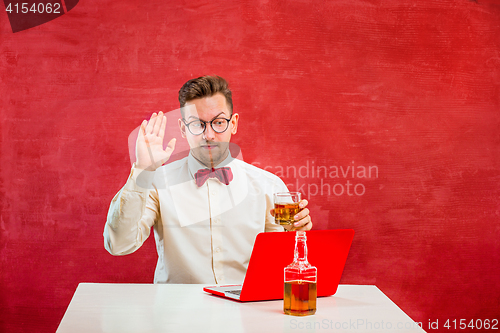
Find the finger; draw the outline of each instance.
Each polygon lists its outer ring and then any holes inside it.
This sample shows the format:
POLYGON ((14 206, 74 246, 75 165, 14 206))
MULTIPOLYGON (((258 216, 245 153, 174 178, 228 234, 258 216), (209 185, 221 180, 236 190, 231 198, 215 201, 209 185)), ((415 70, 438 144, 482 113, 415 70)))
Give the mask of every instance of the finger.
POLYGON ((143 120, 140 126, 139 133, 139 137, 140 135, 144 136, 145 134, 147 123, 148 121, 147 120, 143 120))
POLYGON ((157 114, 155 113, 153 113, 147 125, 146 130, 146 134, 149 134, 153 132, 154 125, 156 121, 157 114))
POLYGON ((303 218, 293 223, 293 225, 296 229, 307 227, 305 226, 310 225, 309 228, 309 230, 312 225, 312 220, 310 215, 308 215, 303 218))
POLYGON ((305 218, 305 217, 309 215, 309 213, 310 213, 308 208, 305 208, 300 211, 294 216, 294 220, 298 221, 305 218))
POLYGON ((295 230, 305 230, 303 231, 311 230, 312 228, 312 221, 307 222, 304 226, 295 228, 295 230))
POLYGON ((299 206, 301 209, 306 207, 308 203, 308 200, 304 199, 303 199, 299 202, 299 206))
POLYGON ((165 134, 166 127, 167 121, 167 119, 165 115, 164 115, 160 118, 162 119, 161 124, 159 131, 159 134, 158 134, 162 139, 163 141, 165 134))
POLYGON ((292 224, 296 227, 301 227, 311 222, 311 218, 310 215, 307 215, 292 224))
POLYGON ((158 114, 158 115, 155 120, 155 124, 154 125, 152 134, 159 135, 160 130, 163 120, 163 113, 161 110, 158 114))
POLYGON ((139 130, 137 140, 137 144, 141 143, 139 142, 144 142, 148 143, 146 136, 146 129, 148 121, 146 120, 144 120, 141 124, 139 130))

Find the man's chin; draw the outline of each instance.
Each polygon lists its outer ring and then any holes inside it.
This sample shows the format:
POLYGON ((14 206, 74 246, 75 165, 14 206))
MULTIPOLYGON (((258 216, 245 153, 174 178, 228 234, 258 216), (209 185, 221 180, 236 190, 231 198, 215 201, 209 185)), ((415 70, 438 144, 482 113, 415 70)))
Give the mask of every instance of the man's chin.
POLYGON ((225 159, 225 155, 221 149, 221 148, 217 146, 210 149, 203 147, 199 147, 192 150, 192 155, 201 163, 208 167, 214 167, 221 163, 225 159))

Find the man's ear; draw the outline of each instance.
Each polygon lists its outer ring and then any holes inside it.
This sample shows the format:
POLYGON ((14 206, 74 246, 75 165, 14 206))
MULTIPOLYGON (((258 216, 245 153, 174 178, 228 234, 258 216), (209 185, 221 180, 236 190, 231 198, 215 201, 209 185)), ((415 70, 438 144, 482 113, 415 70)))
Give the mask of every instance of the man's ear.
POLYGON ((237 133, 237 129, 238 125, 239 115, 236 113, 234 113, 231 119, 232 128, 231 133, 233 135, 237 133))
POLYGON ((184 138, 186 138, 186 126, 182 120, 183 119, 178 119, 178 124, 180 129, 181 135, 184 138))

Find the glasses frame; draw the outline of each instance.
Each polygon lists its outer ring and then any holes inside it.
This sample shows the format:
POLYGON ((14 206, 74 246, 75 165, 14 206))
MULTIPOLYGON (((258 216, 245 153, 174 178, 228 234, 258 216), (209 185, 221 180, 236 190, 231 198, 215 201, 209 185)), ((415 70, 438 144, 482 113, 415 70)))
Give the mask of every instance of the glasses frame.
POLYGON ((206 124, 210 122, 210 126, 214 132, 220 134, 226 132, 229 127, 230 122, 232 118, 233 114, 231 114, 230 118, 226 118, 218 116, 210 121, 204 121, 200 119, 194 120, 188 123, 186 121, 183 117, 182 120, 184 124, 188 129, 191 134, 196 136, 201 135, 205 132, 207 127, 206 124), (223 119, 227 121, 227 126, 224 130, 220 132, 214 129, 213 125, 213 121, 217 120, 218 119, 223 119), (203 127, 203 131, 198 134, 193 133, 189 125, 197 121, 201 122, 203 127))

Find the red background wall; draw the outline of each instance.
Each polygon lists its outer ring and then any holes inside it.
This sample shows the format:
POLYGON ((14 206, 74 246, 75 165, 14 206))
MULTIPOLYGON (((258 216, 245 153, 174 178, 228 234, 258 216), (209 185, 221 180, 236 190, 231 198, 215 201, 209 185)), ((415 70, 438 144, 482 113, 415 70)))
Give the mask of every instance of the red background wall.
POLYGON ((234 140, 241 148, 245 160, 277 172, 286 165, 302 171, 302 175, 284 175, 285 182, 301 187, 309 202, 316 229, 351 228, 357 230, 342 282, 354 284, 375 284, 415 320, 422 322, 451 319, 499 319, 500 301, 500 184, 500 2, 491 0, 288 1, 228 1, 223 5, 208 1, 81 1, 73 10, 47 24, 13 34, 5 12, 0 13, 0 154, 1 213, 0 218, 0 332, 54 332, 79 282, 152 282, 156 258, 153 239, 149 239, 142 249, 127 257, 112 257, 104 250, 102 234, 109 203, 129 174, 128 135, 152 111, 177 109, 177 91, 186 80, 205 74, 218 74, 231 81, 236 111, 240 113, 240 129, 234 140), (379 175, 369 178, 312 176, 312 166, 377 167, 379 175), (364 185, 363 195, 326 193, 327 187, 347 183, 364 185), (314 193, 315 186, 322 185, 324 192, 314 193))

